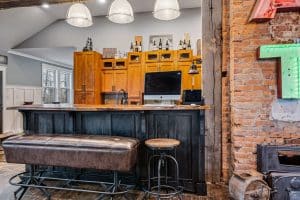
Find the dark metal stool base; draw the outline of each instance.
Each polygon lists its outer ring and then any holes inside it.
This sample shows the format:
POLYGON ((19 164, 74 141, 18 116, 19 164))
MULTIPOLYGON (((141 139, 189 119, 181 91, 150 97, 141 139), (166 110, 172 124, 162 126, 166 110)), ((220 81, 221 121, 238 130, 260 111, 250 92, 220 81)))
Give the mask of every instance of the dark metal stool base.
POLYGON ((146 190, 145 193, 143 200, 144 199, 148 199, 151 197, 155 197, 158 199, 170 199, 176 197, 181 200, 183 199, 182 194, 183 196, 183 187, 175 187, 168 185, 160 185, 160 191, 158 191, 159 186, 154 186, 149 190, 151 191, 146 190), (161 192, 163 191, 167 191, 165 193, 161 192))
MULTIPOLYGON (((144 189, 145 193, 143 199, 149 199, 150 197, 154 197, 158 200, 163 199, 171 199, 177 196, 179 200, 183 199, 182 195, 183 189, 184 188, 179 186, 179 168, 177 160, 171 155, 167 154, 161 151, 159 155, 153 155, 149 158, 148 163, 148 185, 147 189, 144 189), (175 167, 175 185, 177 186, 170 185, 171 181, 169 179, 172 177, 168 177, 168 161, 172 161, 175 167), (152 161, 156 158, 158 159, 157 170, 157 177, 152 177, 151 174, 151 165, 152 161), (164 176, 160 173, 162 169, 165 169, 165 173, 164 176), (150 183, 154 180, 155 180, 156 184, 154 184, 150 183)), ((153 150, 167 150, 165 149, 156 149, 150 148, 153 150)), ((166 149, 169 150, 171 149, 166 149)))
POLYGON ((100 195, 95 199, 100 200, 109 195, 111 200, 116 196, 120 196, 122 195, 125 199, 130 200, 135 198, 130 198, 128 195, 128 190, 130 186, 126 185, 120 183, 117 172, 114 172, 114 179, 113 183, 92 181, 88 181, 75 179, 63 178, 59 178, 43 176, 44 171, 36 172, 34 171, 34 167, 30 166, 30 172, 24 172, 16 175, 9 179, 9 184, 20 187, 14 192, 15 200, 21 200, 28 188, 35 188, 41 190, 47 198, 47 200, 51 200, 51 195, 48 191, 49 189, 54 190, 81 192, 98 194, 100 195), (75 188, 71 188, 75 184, 89 184, 98 185, 105 189, 103 191, 94 190, 75 188), (57 186, 47 186, 43 181, 56 181, 61 183, 57 186), (17 177, 22 181, 16 181, 17 177))

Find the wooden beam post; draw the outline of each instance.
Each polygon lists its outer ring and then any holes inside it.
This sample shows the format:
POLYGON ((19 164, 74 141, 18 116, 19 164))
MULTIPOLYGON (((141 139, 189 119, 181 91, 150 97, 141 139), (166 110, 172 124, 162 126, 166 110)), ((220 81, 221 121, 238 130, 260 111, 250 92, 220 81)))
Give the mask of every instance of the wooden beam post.
POLYGON ((206 104, 213 105, 211 110, 206 111, 206 142, 205 140, 206 147, 205 151, 206 155, 206 180, 213 183, 220 182, 221 174, 221 99, 221 80, 222 58, 222 36, 221 38, 222 30, 222 0, 202 0, 202 30, 203 48, 202 52, 203 60, 203 92, 206 104))

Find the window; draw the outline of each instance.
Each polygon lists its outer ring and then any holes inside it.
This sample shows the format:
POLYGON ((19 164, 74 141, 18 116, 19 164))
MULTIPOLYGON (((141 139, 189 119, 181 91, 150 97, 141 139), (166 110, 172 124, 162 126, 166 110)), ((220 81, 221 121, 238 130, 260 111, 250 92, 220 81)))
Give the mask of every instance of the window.
POLYGON ((72 70, 66 69, 43 63, 42 66, 42 76, 43 98, 43 103, 48 104, 50 104, 54 102, 67 103, 72 103, 72 70))

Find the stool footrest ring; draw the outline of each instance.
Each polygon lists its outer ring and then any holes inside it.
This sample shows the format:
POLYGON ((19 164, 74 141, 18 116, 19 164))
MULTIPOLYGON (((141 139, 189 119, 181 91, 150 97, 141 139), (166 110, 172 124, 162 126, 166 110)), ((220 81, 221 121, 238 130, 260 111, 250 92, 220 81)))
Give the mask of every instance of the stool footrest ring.
POLYGON ((179 195, 183 193, 183 187, 175 187, 168 185, 161 185, 158 187, 159 186, 154 186, 149 190, 144 189, 144 191, 145 193, 155 197, 158 197, 162 199, 168 199, 179 195), (160 192, 157 191, 156 188, 157 190, 160 186, 160 192), (166 193, 163 193, 161 192, 165 190, 166 190, 166 193))

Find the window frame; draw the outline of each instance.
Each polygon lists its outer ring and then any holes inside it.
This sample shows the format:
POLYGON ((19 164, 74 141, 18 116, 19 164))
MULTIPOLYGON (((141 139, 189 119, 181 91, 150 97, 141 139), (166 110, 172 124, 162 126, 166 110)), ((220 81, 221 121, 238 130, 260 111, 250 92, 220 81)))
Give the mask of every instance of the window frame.
MULTIPOLYGON (((69 89, 69 102, 67 103, 59 103, 63 105, 66 104, 73 104, 73 70, 69 68, 63 67, 61 67, 47 63, 42 63, 42 92, 44 92, 44 89, 47 88, 54 88, 54 100, 55 102, 59 102, 60 100, 60 93, 61 89, 69 89), (54 87, 50 86, 45 86, 44 73, 45 69, 46 70, 49 69, 55 71, 54 76, 54 87), (65 73, 69 74, 69 88, 65 88, 61 87, 61 74, 63 74, 65 73)), ((54 104, 52 103, 45 103, 44 100, 44 94, 42 94, 42 100, 43 104, 54 104)))

